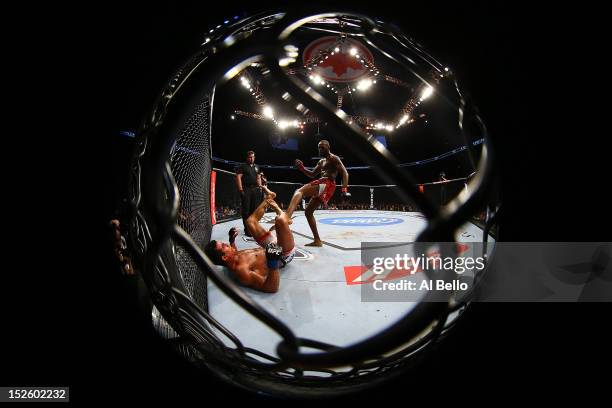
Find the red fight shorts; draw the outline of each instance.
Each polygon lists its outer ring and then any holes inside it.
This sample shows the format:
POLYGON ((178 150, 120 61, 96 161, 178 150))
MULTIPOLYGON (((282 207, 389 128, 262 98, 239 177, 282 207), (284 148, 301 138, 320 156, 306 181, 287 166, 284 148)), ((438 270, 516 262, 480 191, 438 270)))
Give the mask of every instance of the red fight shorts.
POLYGON ((336 187, 336 183, 332 180, 328 178, 324 177, 309 183, 309 185, 318 185, 319 187, 318 194, 314 195, 322 201, 325 207, 327 206, 327 202, 331 199, 336 187))

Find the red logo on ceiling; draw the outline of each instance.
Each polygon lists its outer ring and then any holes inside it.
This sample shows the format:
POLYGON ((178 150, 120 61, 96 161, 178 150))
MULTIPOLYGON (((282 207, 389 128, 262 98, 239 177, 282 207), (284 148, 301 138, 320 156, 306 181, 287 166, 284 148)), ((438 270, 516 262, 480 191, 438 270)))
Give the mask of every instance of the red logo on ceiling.
POLYGON ((310 43, 305 49, 303 56, 304 65, 309 65, 315 57, 316 66, 312 65, 313 70, 311 71, 313 75, 319 75, 325 80, 332 82, 352 82, 357 80, 370 74, 370 70, 365 63, 360 62, 363 60, 369 64, 373 64, 373 56, 366 46, 356 40, 348 38, 341 42, 339 37, 333 36, 327 36, 318 39, 310 43), (325 54, 328 58, 319 59, 319 52, 331 51, 325 54), (338 47, 339 52, 334 51, 338 47), (332 51, 335 55, 330 55, 332 51), (354 49, 353 54, 350 52, 354 49))

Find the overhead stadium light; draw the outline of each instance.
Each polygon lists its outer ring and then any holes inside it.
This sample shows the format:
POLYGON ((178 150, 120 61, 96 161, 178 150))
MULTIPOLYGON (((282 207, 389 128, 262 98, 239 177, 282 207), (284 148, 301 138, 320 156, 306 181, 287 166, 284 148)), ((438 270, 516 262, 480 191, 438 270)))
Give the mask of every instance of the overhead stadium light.
POLYGON ((360 80, 357 86, 357 89, 364 91, 370 88, 373 83, 372 80, 368 79, 360 80))
POLYGON ((263 109, 263 115, 268 118, 273 119, 274 115, 273 110, 271 107, 267 106, 266 105, 263 109))
POLYGON ((279 66, 284 67, 285 67, 297 61, 296 60, 296 59, 292 57, 286 57, 279 60, 279 66))
POLYGON ((320 75, 311 75, 310 78, 312 82, 316 85, 321 84, 325 84, 324 80, 322 79, 320 75))
POLYGON ((281 120, 279 120, 277 124, 278 127, 283 130, 289 127, 298 128, 303 127, 301 123, 297 120, 290 121, 285 119, 281 120))
POLYGON ((430 97, 433 93, 433 87, 429 86, 427 86, 422 92, 421 94, 420 101, 423 101, 430 97))
POLYGON ((397 127, 399 127, 403 125, 408 121, 409 117, 410 116, 406 114, 404 115, 403 115, 398 124, 397 127))

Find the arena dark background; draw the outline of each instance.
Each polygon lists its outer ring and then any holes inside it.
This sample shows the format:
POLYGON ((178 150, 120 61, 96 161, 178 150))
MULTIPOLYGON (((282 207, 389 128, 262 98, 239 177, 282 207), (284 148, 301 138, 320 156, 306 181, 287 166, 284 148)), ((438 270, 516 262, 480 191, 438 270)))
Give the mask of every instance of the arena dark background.
MULTIPOLYGON (((547 119, 555 94, 548 91, 545 79, 564 66, 545 56, 563 44, 546 28, 554 13, 508 2, 494 3, 480 2, 440 4, 358 4, 350 2, 343 5, 396 24, 452 69, 476 102, 493 138, 501 169, 504 210, 501 225, 505 240, 602 240, 605 234, 593 234, 593 227, 570 218, 559 206, 566 206, 567 210, 583 208, 572 196, 577 189, 587 195, 594 182, 580 176, 585 173, 568 162, 569 157, 591 151, 562 126, 558 131, 558 117, 549 125, 547 119)), ((374 401, 388 393, 412 390, 411 395, 418 399, 419 390, 429 391, 440 384, 449 395, 458 394, 465 398, 468 389, 478 398, 481 388, 538 390, 546 378, 568 386, 587 383, 602 384, 587 373, 599 359, 610 357, 608 338, 591 323, 611 308, 594 305, 476 304, 466 319, 440 348, 439 352, 417 372, 360 396, 343 397, 347 402, 374 401)), ((123 81, 117 82, 117 130, 136 127, 164 82, 177 66, 195 50, 210 28, 235 15, 244 15, 263 8, 262 2, 245 6, 234 4, 215 12, 199 8, 167 5, 147 12, 146 17, 135 10, 121 15, 116 59, 123 81)), ((139 340, 151 348, 123 351, 122 359, 133 359, 132 373, 157 384, 161 395, 168 399, 248 396, 190 368, 158 342, 141 335, 139 340), (164 369, 182 373, 171 379, 153 375, 160 365, 146 353, 162 355, 164 369)), ((113 161, 116 165, 124 164, 125 151, 115 150, 113 161)), ((257 149, 257 163, 279 163, 266 158, 266 152, 257 149)), ((129 145, 129 140, 110 134, 113 143, 129 145)), ((259 122, 242 119, 244 133, 259 122)), ((128 386, 124 393, 136 398, 128 386)), ((433 175, 424 173, 422 181, 433 175)), ((575 160, 579 167, 584 160, 575 160)))
MULTIPOLYGON (((65 270, 76 272, 66 291, 76 296, 62 300, 59 295, 49 297, 67 305, 32 329, 19 314, 7 321, 5 354, 1 366, 3 385, 70 385, 72 401, 109 401, 209 404, 241 399, 264 404, 269 399, 240 391, 186 364, 149 330, 135 309, 134 294, 114 268, 108 242, 77 254, 77 241, 86 239, 79 232, 82 210, 102 202, 97 231, 102 235, 124 191, 132 139, 119 136, 118 131, 136 128, 159 91, 178 65, 196 50, 209 28, 232 16, 273 7, 274 3, 224 3, 222 11, 203 4, 121 5, 106 3, 76 10, 66 30, 81 52, 94 55, 93 63, 75 51, 76 61, 65 69, 76 75, 72 81, 89 93, 87 127, 80 128, 80 147, 69 150, 95 160, 95 198, 90 201, 76 200, 78 190, 90 180, 83 170, 60 162, 61 168, 79 174, 64 201, 73 215, 56 228, 66 229, 71 240, 46 261, 58 266, 51 276, 61 276, 65 270), (100 138, 83 154, 83 138, 100 138)), ((606 26, 593 21, 598 12, 576 7, 561 11, 559 5, 537 6, 512 2, 469 2, 393 4, 350 2, 339 5, 393 22, 425 46, 428 51, 451 66, 482 112, 498 152, 504 208, 500 223, 506 240, 579 241, 611 240, 606 225, 606 200, 600 194, 609 187, 609 163, 602 139, 610 132, 590 125, 595 118, 606 118, 585 88, 599 90, 606 71, 594 64, 588 77, 576 74, 576 69, 592 64, 591 57, 605 55, 606 47, 589 47, 590 38, 577 38, 578 25, 586 22, 598 29, 606 26)), ((594 374, 595 367, 609 367, 611 337, 607 327, 611 305, 565 304, 476 304, 434 356, 416 372, 361 395, 345 397, 340 401, 350 403, 386 401, 388 394, 408 395, 406 402, 447 396, 460 403, 483 398, 484 390, 493 391, 500 400, 526 403, 528 393, 543 394, 552 399, 559 390, 586 398, 603 392, 606 377, 594 374)), ((21 290, 6 284, 5 292, 21 290)))

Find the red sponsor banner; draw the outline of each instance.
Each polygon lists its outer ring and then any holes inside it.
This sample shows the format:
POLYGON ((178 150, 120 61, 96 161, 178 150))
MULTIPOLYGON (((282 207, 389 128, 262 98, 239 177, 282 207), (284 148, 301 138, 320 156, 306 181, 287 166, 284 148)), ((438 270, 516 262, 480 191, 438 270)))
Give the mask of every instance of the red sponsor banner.
POLYGON ((210 184, 210 202, 211 216, 211 220, 212 226, 216 224, 215 210, 216 212, 215 201, 215 197, 216 175, 216 171, 212 171, 211 173, 210 184))
MULTIPOLYGON (((344 267, 345 278, 347 285, 352 285, 372 283, 377 279, 381 279, 372 270, 372 266, 366 266, 361 265, 357 266, 348 266, 344 267)), ((414 274, 423 270, 420 268, 413 272, 413 268, 408 268, 399 270, 395 269, 388 273, 382 280, 386 281, 395 280, 405 276, 414 274)))

